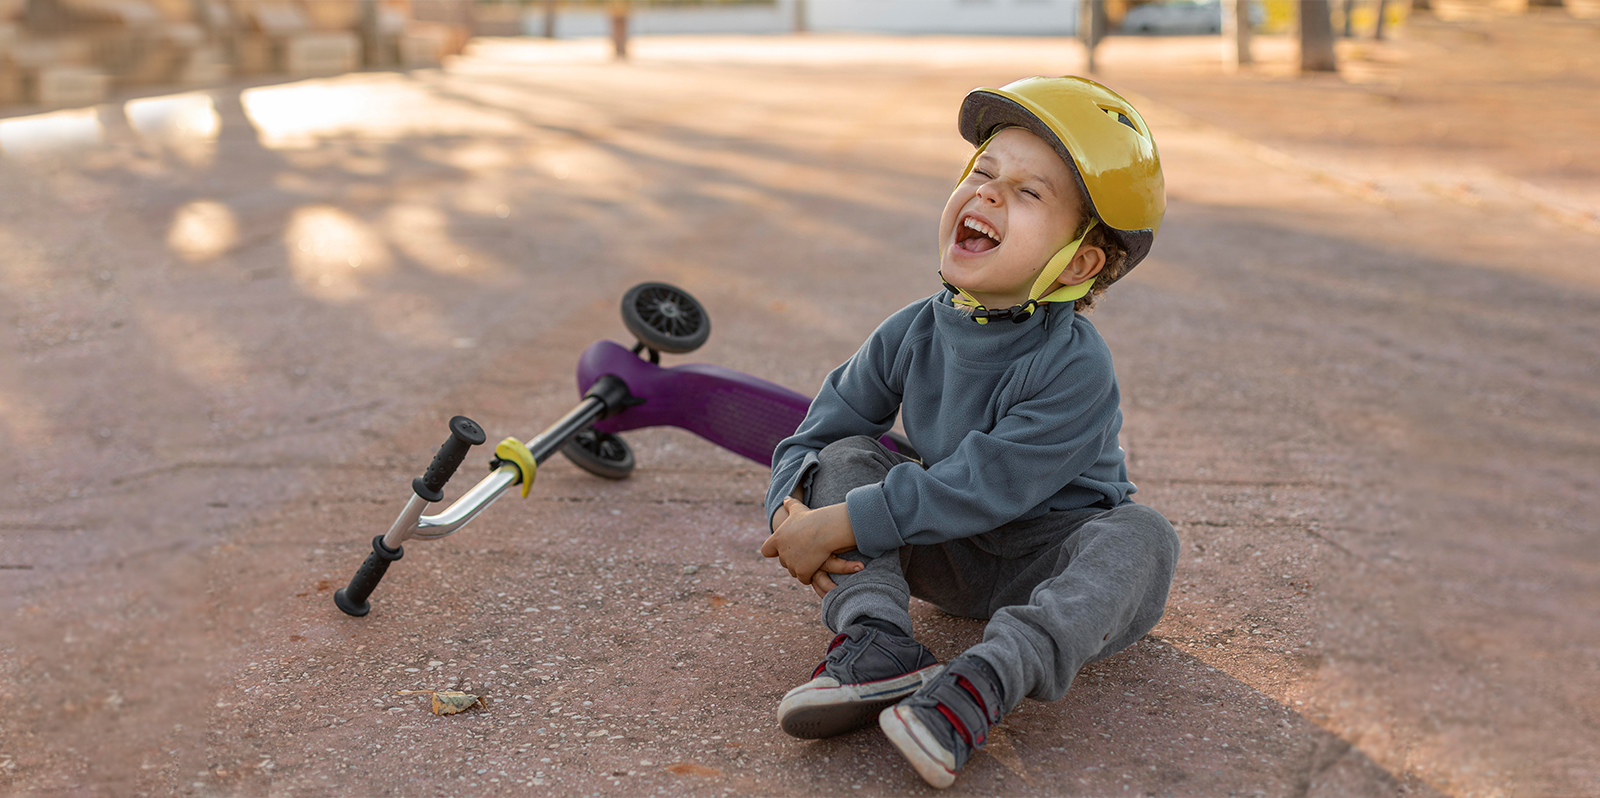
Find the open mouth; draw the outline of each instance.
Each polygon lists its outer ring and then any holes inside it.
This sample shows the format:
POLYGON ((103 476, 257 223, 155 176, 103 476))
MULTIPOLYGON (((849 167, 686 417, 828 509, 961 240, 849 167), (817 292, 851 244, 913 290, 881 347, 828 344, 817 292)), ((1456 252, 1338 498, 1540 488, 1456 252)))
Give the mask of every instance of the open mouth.
POLYGON ((990 251, 999 245, 1001 241, 1000 235, 988 224, 972 216, 963 218, 956 234, 955 246, 964 251, 976 254, 990 251))

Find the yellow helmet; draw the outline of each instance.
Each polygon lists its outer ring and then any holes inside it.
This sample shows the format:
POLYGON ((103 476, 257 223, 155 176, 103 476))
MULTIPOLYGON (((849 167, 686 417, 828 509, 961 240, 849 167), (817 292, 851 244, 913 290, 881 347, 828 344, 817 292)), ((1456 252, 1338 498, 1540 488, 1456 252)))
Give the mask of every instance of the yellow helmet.
MULTIPOLYGON (((1143 119, 1128 101, 1106 87, 1082 77, 1066 76, 1057 78, 1035 77, 1019 80, 1000 88, 982 88, 971 91, 963 102, 959 125, 962 136, 980 150, 1000 128, 1012 126, 1023 127, 1053 146, 1072 171, 1088 203, 1092 219, 1104 225, 1128 253, 1124 274, 1148 254, 1163 217, 1166 205, 1164 185, 1157 148, 1143 119)), ((1047 282, 1061 273, 1059 267, 1047 282)))

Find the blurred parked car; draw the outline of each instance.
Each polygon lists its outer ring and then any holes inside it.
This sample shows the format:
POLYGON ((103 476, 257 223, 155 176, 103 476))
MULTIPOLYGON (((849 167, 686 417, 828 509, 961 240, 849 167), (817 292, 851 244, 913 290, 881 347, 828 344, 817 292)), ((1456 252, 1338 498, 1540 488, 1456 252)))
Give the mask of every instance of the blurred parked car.
MULTIPOLYGON (((1125 33, 1150 34, 1205 34, 1220 33, 1222 24, 1222 6, 1220 0, 1199 1, 1189 0, 1177 0, 1173 2, 1154 2, 1135 6, 1128 11, 1121 24, 1121 31, 1125 33)), ((1249 7, 1249 16, 1252 27, 1259 25, 1263 18, 1263 12, 1259 2, 1250 2, 1249 7)))

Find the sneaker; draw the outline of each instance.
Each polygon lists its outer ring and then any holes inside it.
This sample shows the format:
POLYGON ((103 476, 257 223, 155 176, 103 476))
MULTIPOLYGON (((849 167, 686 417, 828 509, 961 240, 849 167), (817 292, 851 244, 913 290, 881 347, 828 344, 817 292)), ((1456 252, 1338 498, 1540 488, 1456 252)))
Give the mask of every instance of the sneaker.
POLYGON ((888 738, 929 785, 942 789, 952 785, 958 773, 975 751, 984 745, 989 728, 1000 719, 1002 702, 997 675, 988 664, 974 657, 957 658, 937 677, 909 697, 882 711, 878 722, 888 738))
POLYGON ((778 706, 778 721, 783 731, 797 738, 816 739, 834 736, 868 725, 881 709, 914 692, 939 672, 940 666, 930 651, 914 639, 861 624, 853 624, 838 634, 830 644, 825 658, 814 670, 811 680, 789 691, 778 706))

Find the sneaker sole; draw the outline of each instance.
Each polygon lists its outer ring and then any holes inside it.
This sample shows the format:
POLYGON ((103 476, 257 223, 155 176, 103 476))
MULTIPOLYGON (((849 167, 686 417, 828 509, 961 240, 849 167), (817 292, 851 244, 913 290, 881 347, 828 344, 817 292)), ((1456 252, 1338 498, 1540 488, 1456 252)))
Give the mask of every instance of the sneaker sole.
POLYGON ((869 725, 882 709, 911 694, 942 671, 943 665, 935 665, 891 679, 843 686, 830 677, 821 677, 789 691, 779 705, 777 714, 780 727, 786 734, 803 739, 819 739, 839 735, 869 725))
POLYGON ((931 786, 938 789, 949 788, 956 779, 957 773, 944 764, 936 752, 943 753, 942 747, 932 741, 932 736, 908 707, 903 710, 899 705, 885 708, 878 717, 879 725, 885 734, 917 772, 931 786))

